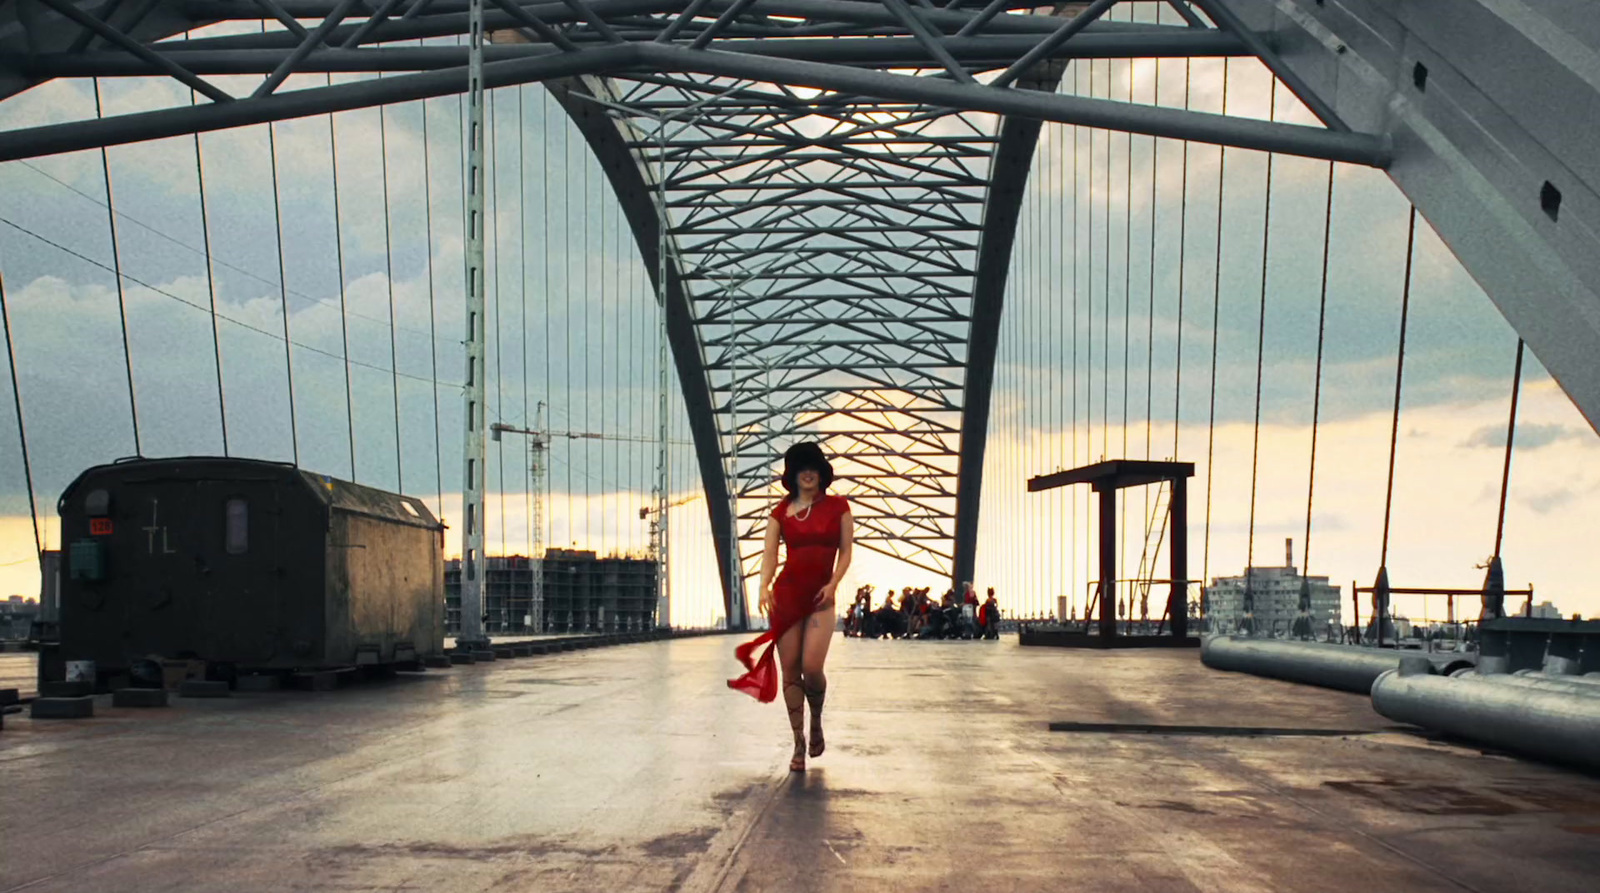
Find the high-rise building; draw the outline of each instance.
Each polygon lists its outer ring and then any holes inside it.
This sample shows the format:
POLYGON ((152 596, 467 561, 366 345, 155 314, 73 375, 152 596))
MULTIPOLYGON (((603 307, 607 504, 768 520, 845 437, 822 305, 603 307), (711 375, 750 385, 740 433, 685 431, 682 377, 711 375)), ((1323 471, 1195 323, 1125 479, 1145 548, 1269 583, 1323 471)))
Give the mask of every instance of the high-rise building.
POLYGON ((1330 584, 1327 576, 1303 577, 1293 565, 1291 553, 1288 567, 1249 567, 1245 575, 1213 578, 1210 585, 1203 589, 1202 602, 1207 631, 1215 633, 1238 632, 1244 619, 1247 588, 1253 602, 1254 629, 1257 634, 1286 637, 1293 633, 1294 623, 1299 613, 1302 582, 1309 579, 1311 635, 1317 638, 1326 637, 1331 627, 1336 629, 1341 622, 1342 601, 1339 586, 1330 584))

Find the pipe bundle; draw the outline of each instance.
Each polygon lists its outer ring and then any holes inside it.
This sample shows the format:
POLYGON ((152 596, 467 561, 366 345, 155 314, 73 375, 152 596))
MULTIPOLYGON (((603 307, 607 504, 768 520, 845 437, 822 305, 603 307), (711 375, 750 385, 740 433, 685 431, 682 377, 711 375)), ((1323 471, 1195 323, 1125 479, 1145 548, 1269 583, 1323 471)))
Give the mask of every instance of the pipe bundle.
POLYGON ((1384 671, 1371 686, 1372 707, 1385 717, 1515 753, 1600 772, 1600 685, 1575 677, 1533 673, 1445 676, 1431 675, 1425 658, 1407 657, 1397 669, 1384 671))

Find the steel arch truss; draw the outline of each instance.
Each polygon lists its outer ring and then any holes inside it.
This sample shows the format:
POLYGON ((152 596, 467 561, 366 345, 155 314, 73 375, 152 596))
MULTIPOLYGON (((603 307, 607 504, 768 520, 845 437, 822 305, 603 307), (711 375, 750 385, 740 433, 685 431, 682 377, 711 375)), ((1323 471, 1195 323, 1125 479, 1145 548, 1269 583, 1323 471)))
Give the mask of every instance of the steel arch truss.
POLYGON ((659 173, 676 266, 686 284, 720 437, 719 451, 736 497, 746 575, 755 571, 766 513, 775 494, 775 466, 784 448, 800 439, 826 440, 844 487, 854 500, 860 545, 945 576, 951 573, 961 412, 976 257, 995 137, 992 117, 833 93, 808 95, 778 85, 700 76, 659 77, 622 81, 617 113, 657 124, 629 145, 643 167, 659 173))
MULTIPOLYGON (((1295 90, 1265 39, 1216 14, 1217 0, 1170 1, 1185 23, 1164 25, 1101 21, 1116 0, 1048 5, 992 0, 484 0, 494 44, 486 49, 485 86, 547 81, 600 157, 666 302, 668 331, 707 490, 732 625, 740 625, 742 598, 732 582, 753 572, 779 455, 798 438, 826 439, 855 508, 861 545, 941 575, 971 576, 994 354, 1016 214, 1040 121, 1053 121, 1383 166, 1390 156, 1385 139, 1348 130, 1316 97, 1297 89, 1326 129, 1053 93, 1064 62, 1076 58, 1260 55, 1295 90), (729 545, 746 542, 736 576, 729 545)), ((0 0, 0 97, 52 77, 169 76, 206 100, 151 112, 0 132, 0 161, 457 93, 466 86, 465 0, 0 0), (289 77, 321 72, 385 72, 382 78, 307 88, 289 77), (164 37, 231 20, 266 22, 263 33, 164 37), (264 76, 249 95, 229 95, 207 78, 240 74, 264 76)))

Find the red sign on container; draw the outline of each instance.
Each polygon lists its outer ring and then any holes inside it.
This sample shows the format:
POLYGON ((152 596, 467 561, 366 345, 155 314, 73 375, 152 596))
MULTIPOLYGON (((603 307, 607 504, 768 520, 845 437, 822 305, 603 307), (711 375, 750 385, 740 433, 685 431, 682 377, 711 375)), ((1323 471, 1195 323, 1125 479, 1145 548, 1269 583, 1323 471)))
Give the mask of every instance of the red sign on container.
POLYGON ((90 518, 90 531, 91 535, 110 535, 113 531, 113 523, 111 519, 107 518, 90 518))

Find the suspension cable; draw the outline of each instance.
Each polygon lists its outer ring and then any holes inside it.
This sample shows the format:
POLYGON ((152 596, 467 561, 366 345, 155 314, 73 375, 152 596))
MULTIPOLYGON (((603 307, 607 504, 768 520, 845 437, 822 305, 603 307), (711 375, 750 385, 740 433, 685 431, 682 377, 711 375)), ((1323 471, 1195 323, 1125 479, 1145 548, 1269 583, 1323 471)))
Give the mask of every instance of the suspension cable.
MULTIPOLYGON (((589 334, 592 330, 590 323, 590 256, 586 251, 582 257, 580 295, 583 314, 584 351, 581 399, 583 407, 583 430, 590 431, 590 382, 591 356, 587 348, 589 334)), ((585 491, 583 503, 583 526, 585 543, 592 546, 591 529, 591 496, 593 480, 590 474, 591 451, 585 446, 582 452, 583 460, 582 474, 585 482, 585 491)), ((579 207, 585 243, 591 245, 589 205, 591 199, 590 186, 590 167, 587 155, 583 155, 581 167, 582 202, 579 207)))
MULTIPOLYGON (((519 280, 520 324, 523 407, 521 417, 522 427, 532 429, 533 423, 530 412, 528 373, 529 369, 527 316, 527 246, 526 171, 527 164, 525 111, 527 102, 526 84, 518 86, 517 101, 518 171, 518 219, 520 276, 519 280)), ((530 572, 538 566, 531 562, 533 555, 533 508, 532 465, 526 461, 523 465, 525 514, 524 521, 530 572)), ((531 573, 527 616, 532 616, 532 584, 531 573)), ((530 439, 527 446, 530 451, 534 448, 530 439)))
POLYGON ((1503 469, 1497 517, 1497 525, 1492 557, 1500 556, 1503 535, 1510 473, 1525 345, 1524 341, 1519 337, 1517 345, 1503 469))
MULTIPOLYGON (((1094 281, 1096 253, 1095 248, 1095 204, 1093 191, 1095 172, 1095 130, 1090 128, 1087 132, 1088 151, 1087 172, 1087 252, 1089 261, 1086 279, 1087 295, 1086 326, 1086 446, 1088 450, 1086 458, 1093 455, 1093 438, 1092 434, 1094 382, 1094 281)), ((1089 97, 1094 98, 1095 69, 1093 60, 1089 60, 1088 67, 1089 97)), ((1093 541, 1097 528, 1093 523, 1092 497, 1088 506, 1089 516, 1086 524, 1089 530, 1089 540, 1093 541)), ((1087 558, 1092 561, 1093 553, 1089 551, 1087 558)))
MULTIPOLYGON (((1153 424, 1153 398, 1154 304, 1156 276, 1157 212, 1157 186, 1159 166, 1159 139, 1151 136, 1150 233, 1148 270, 1149 269, 1146 349, 1147 359, 1146 382, 1146 444, 1145 457, 1148 461, 1152 458, 1153 424)), ((1156 60, 1152 94, 1152 105, 1158 107, 1160 102, 1160 60, 1156 60)), ((1160 22, 1160 7, 1157 7, 1157 21, 1160 22)), ((1150 512, 1147 503, 1146 516, 1150 512)))
POLYGON ((389 309, 389 328, 391 352, 391 384, 395 434, 396 492, 405 493, 402 460, 402 444, 398 382, 397 340, 393 264, 392 232, 387 155, 387 140, 386 107, 379 105, 380 173, 383 198, 386 281, 389 309))
MULTIPOLYGON (((296 467, 300 465, 290 329, 290 313, 287 304, 287 284, 285 255, 282 232, 281 194, 279 187, 274 123, 267 122, 271 181, 272 186, 281 311, 283 320, 283 338, 285 346, 285 363, 293 462, 296 467)), ((354 455, 352 441, 352 480, 355 480, 354 455)), ((333 158, 333 167, 337 171, 337 159, 333 158)), ((343 277, 341 271, 341 294, 343 291, 343 277)))
MULTIPOLYGON (((424 99, 422 103, 422 134, 424 173, 425 237, 429 318, 429 334, 431 369, 434 384, 431 388, 436 467, 436 504, 438 515, 443 516, 442 461, 442 440, 439 421, 438 348, 436 329, 436 309, 432 213, 431 163, 429 155, 428 112, 428 100, 424 99)), ((419 38, 418 45, 423 45, 419 38)))
MULTIPOLYGON (((208 296, 209 300, 217 387, 218 406, 223 455, 230 456, 230 450, 220 346, 220 322, 217 311, 217 293, 210 239, 208 211, 206 199, 203 154, 198 131, 192 137, 195 155, 195 169, 202 235, 203 255, 206 262, 208 296)), ((191 107, 197 104, 196 91, 190 90, 191 107)), ((190 34, 186 30, 185 39, 190 34)))
MULTIPOLYGON (((1112 142, 1111 131, 1105 130, 1106 145, 1105 160, 1104 196, 1105 208, 1103 218, 1105 226, 1105 236, 1102 241, 1103 257, 1102 269, 1104 281, 1102 287, 1102 377, 1102 460, 1109 455, 1109 392, 1110 362, 1109 319, 1111 311, 1110 293, 1111 281, 1111 242, 1112 236, 1111 193, 1112 142)), ((1106 98, 1111 99, 1111 60, 1107 59, 1106 98)))
MULTIPOLYGON (((504 328, 501 305, 502 287, 501 276, 503 247, 499 237, 499 158, 497 97, 500 90, 489 90, 487 94, 488 109, 486 157, 491 186, 485 198, 488 203, 489 236, 494 258, 493 292, 492 311, 494 322, 494 358, 495 410, 497 421, 504 421, 503 332, 504 328)), ((500 555, 508 554, 505 458, 505 445, 503 437, 497 444, 497 456, 500 523, 500 555)), ((506 601, 501 599, 501 627, 503 632, 507 621, 506 601)), ((485 375, 489 363, 485 360, 485 375)))
MULTIPOLYGON (((117 293, 130 413, 136 455, 142 455, 142 444, 132 366, 126 295, 120 260, 120 246, 111 178, 109 172, 108 150, 102 146, 99 151, 106 197, 107 219, 112 252, 113 271, 117 293)), ((97 120, 103 118, 102 96, 100 78, 92 78, 97 120)))
MULTIPOLYGON (((346 399, 347 436, 350 457, 351 481, 358 481, 353 419, 353 388, 350 361, 350 348, 345 263, 342 241, 342 213, 335 115, 329 112, 328 117, 332 195, 334 210, 336 262, 339 285, 339 297, 346 399)), ((331 85, 331 74, 326 77, 326 83, 331 85)))
POLYGON ((31 464, 18 378, 18 368, 5 291, 3 272, 0 272, 0 321, 3 325, 15 416, 17 424, 21 454, 36 550, 36 558, 42 565, 44 549, 31 470, 31 464))
MULTIPOLYGON (((1064 315, 1061 303, 1053 295, 1049 305, 1051 309, 1050 342, 1051 356, 1050 401, 1052 408, 1051 438, 1054 445, 1055 467, 1061 468, 1065 455, 1059 436, 1064 429, 1065 399, 1060 389, 1064 347, 1059 334, 1064 315)), ((1052 257, 1056 257, 1056 241, 1064 230, 1065 214, 1064 169, 1065 151, 1062 139, 1066 128, 1057 123, 1052 123, 1050 132, 1055 158, 1051 168, 1051 193, 1054 198, 1054 221, 1049 242, 1052 257)), ((1068 497, 1061 487, 1051 490, 1051 545, 1059 543, 1065 526, 1061 519, 1063 504, 1068 497)), ((1058 596, 1067 573, 1067 561, 1060 548, 1050 548, 1053 584, 1052 596, 1058 596)))
MULTIPOLYGON (((1173 461, 1177 461, 1180 453, 1182 374, 1186 265, 1188 176, 1189 170, 1189 141, 1182 141, 1180 187, 1180 229, 1178 245, 1177 313, 1176 320, 1175 373, 1173 427, 1173 461)), ((1189 110, 1191 103, 1192 58, 1185 58, 1184 97, 1184 110, 1189 110)))
MULTIPOLYGON (((1389 455, 1380 564, 1380 568, 1386 567, 1389 540, 1399 416, 1400 412, 1407 327, 1414 255, 1417 212, 1413 204, 1409 215, 1404 279, 1402 293, 1402 303, 1397 354, 1396 380, 1389 455)), ((1380 641, 1382 636, 1382 616, 1374 619, 1378 626, 1380 641)))
MULTIPOLYGON (((1245 570, 1244 615, 1252 623, 1249 632, 1254 633, 1254 593, 1252 568, 1259 464, 1259 441, 1264 353, 1265 316, 1267 299, 1270 247, 1271 198, 1275 153, 1268 153, 1263 202, 1263 221, 1260 301, 1258 312, 1258 342, 1255 389, 1249 517, 1247 539, 1247 560, 1245 570)), ((1275 119, 1277 80, 1272 79, 1269 102, 1269 121, 1275 119)))
MULTIPOLYGON (((610 327, 605 325, 604 315, 607 302, 607 278, 608 267, 607 240, 609 235, 608 218, 609 203, 605 201, 603 175, 597 184, 599 195, 598 205, 600 233, 597 242, 599 249, 599 285, 598 290, 601 321, 599 355, 601 359, 599 389, 601 394, 607 393, 605 371, 608 364, 605 360, 607 331, 610 327)), ((599 469, 598 478, 601 483, 600 504, 600 527, 599 542, 602 546, 607 541, 606 530, 608 515, 608 488, 606 484, 606 465, 607 443, 602 440, 592 445, 599 452, 599 469)), ((605 430, 604 411, 602 407, 599 429, 605 430)))
MULTIPOLYGON (((571 188, 571 176, 565 175, 570 169, 570 147, 572 135, 569 129, 562 127, 563 195, 562 211, 563 261, 564 332, 566 341, 564 352, 565 371, 564 375, 565 399, 562 413, 570 420, 570 409, 572 405, 572 325, 571 304, 572 292, 571 283, 572 235, 570 194, 571 188)), ((565 535, 569 542, 574 529, 573 476, 573 461, 564 462, 566 473, 566 495, 567 509, 565 535)))
MULTIPOLYGON (((1210 406, 1208 423, 1206 503, 1203 540, 1202 585, 1203 589, 1209 580, 1209 552, 1213 495, 1217 365, 1220 298, 1220 281, 1224 186, 1226 167, 1226 146, 1219 148, 1219 170, 1217 186, 1217 201, 1213 295, 1212 341, 1209 395, 1210 406)), ((1222 115, 1226 115, 1229 84, 1229 60, 1225 57, 1223 65, 1222 115)))
MULTIPOLYGON (((1124 276, 1122 327, 1124 334, 1121 408, 1122 412, 1121 429, 1122 442, 1121 457, 1126 458, 1128 454, 1128 425, 1129 419, 1131 315, 1132 219, 1132 132, 1125 133, 1125 188, 1123 200, 1125 213, 1123 266, 1124 276)), ((1118 569, 1126 569, 1127 541, 1128 491, 1124 488, 1117 494, 1120 504, 1118 508, 1118 569)), ((1134 87, 1134 67, 1132 58, 1127 60, 1128 83, 1127 102, 1132 106, 1134 87)), ((1133 591, 1130 587, 1127 602, 1127 617, 1131 626, 1134 615, 1133 591)), ((1145 493, 1148 500, 1148 488, 1141 488, 1145 493)))
POLYGON ((1331 219, 1334 179, 1334 163, 1329 161, 1326 194, 1324 233, 1319 290, 1319 306, 1317 344, 1314 378, 1313 409, 1305 527, 1303 541, 1302 564, 1305 576, 1309 577, 1310 570, 1312 517, 1320 413, 1320 398, 1324 355, 1328 285, 1328 273, 1331 238, 1331 219))
MULTIPOLYGON (((1073 147, 1072 246, 1071 258, 1072 276, 1072 362, 1071 395, 1072 434, 1071 467, 1079 467, 1078 442, 1079 413, 1078 350, 1080 326, 1079 305, 1080 287, 1077 261, 1081 244, 1079 227, 1080 145, 1081 129, 1071 124, 1073 147)), ((1071 571, 1068 589, 1069 601, 1069 616, 1075 616, 1075 610, 1078 576, 1077 552, 1078 548, 1078 509, 1080 500, 1075 487, 1071 497, 1072 509, 1071 536, 1071 571)), ((1074 95, 1077 95, 1080 70, 1076 63, 1072 63, 1074 75, 1074 95)))

